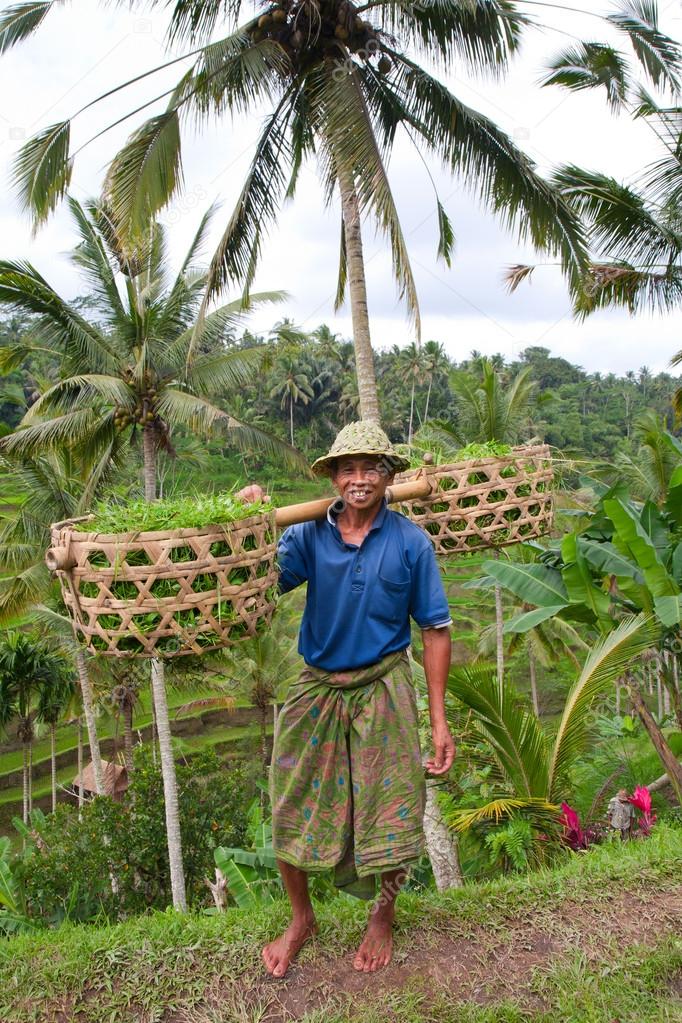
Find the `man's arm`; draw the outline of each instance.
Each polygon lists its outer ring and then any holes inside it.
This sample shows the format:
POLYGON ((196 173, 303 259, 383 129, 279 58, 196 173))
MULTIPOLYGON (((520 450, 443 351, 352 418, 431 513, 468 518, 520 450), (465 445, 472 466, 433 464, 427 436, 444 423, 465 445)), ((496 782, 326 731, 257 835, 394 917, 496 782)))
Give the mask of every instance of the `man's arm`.
POLYGON ((448 627, 422 629, 422 635, 424 647, 423 664, 427 683, 430 719, 434 751, 433 756, 426 761, 426 768, 431 775, 445 774, 452 765, 455 753, 455 745, 446 720, 445 711, 445 693, 451 657, 451 641, 448 627))

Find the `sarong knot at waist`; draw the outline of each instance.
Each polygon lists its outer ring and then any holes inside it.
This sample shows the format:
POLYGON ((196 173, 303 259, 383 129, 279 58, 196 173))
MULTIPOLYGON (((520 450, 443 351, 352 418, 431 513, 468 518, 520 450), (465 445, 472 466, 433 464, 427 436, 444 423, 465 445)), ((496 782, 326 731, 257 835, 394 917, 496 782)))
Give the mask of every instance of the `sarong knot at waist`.
POLYGON ((390 654, 374 664, 365 667, 339 672, 331 672, 306 664, 300 678, 301 682, 315 681, 332 688, 343 689, 353 689, 368 685, 392 672, 402 660, 408 663, 407 648, 390 654))

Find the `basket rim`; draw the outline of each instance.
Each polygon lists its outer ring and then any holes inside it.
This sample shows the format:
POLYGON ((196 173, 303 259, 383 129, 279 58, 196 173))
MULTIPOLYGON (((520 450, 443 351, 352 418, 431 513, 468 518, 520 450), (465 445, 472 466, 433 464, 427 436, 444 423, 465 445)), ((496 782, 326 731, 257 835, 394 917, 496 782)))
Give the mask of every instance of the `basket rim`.
POLYGON ((425 471, 429 474, 444 472, 451 469, 470 468, 474 466, 496 463, 515 462, 521 457, 530 456, 544 456, 551 460, 551 447, 547 444, 526 446, 518 446, 513 448, 511 453, 504 455, 494 455, 432 465, 421 466, 405 470, 398 475, 402 477, 410 476, 420 472, 425 471))
POLYGON ((50 528, 52 533, 69 530, 71 534, 71 542, 100 544, 107 543, 129 543, 175 539, 184 539, 205 535, 222 535, 236 529, 267 523, 270 518, 274 529, 274 508, 270 511, 255 513, 245 518, 223 523, 211 523, 202 526, 150 531, 135 531, 123 533, 86 532, 72 528, 75 523, 94 519, 94 514, 72 518, 51 524, 50 528))

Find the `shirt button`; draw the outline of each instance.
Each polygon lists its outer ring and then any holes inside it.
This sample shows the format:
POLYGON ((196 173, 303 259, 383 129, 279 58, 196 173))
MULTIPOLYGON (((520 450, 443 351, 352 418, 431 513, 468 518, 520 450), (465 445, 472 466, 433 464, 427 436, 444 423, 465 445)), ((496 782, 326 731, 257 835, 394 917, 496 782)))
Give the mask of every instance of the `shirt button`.
POLYGON ((355 573, 359 573, 363 570, 362 569, 361 565, 357 565, 355 571, 357 572, 355 573))

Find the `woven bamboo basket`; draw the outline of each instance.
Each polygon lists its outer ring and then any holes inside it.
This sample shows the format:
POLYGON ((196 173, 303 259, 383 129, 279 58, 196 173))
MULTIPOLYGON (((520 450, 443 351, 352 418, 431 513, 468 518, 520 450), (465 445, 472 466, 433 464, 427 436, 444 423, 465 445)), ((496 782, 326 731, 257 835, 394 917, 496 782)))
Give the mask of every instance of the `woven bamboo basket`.
POLYGON ((78 632, 91 652, 117 657, 172 657, 205 652, 209 648, 227 647, 256 634, 270 622, 274 610, 277 581, 274 513, 254 515, 233 523, 165 531, 118 534, 87 533, 74 529, 74 519, 52 526, 52 551, 48 552, 48 565, 57 572, 65 602, 78 632))
POLYGON ((437 554, 450 555, 484 548, 508 546, 545 534, 553 523, 554 501, 551 490, 553 479, 550 451, 546 444, 516 448, 511 455, 478 459, 408 471, 396 479, 405 483, 425 473, 435 486, 428 497, 402 502, 402 511, 430 534, 437 554))

